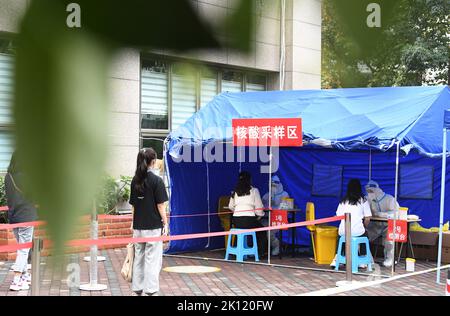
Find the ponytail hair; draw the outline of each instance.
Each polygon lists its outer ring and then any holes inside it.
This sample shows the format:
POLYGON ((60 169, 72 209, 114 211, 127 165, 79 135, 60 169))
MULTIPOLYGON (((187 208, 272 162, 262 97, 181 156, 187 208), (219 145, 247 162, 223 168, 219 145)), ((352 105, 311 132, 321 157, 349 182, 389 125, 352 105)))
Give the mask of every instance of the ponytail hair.
POLYGON ((244 196, 249 195, 252 187, 251 182, 251 175, 248 171, 243 171, 239 174, 239 178, 232 195, 236 194, 239 196, 244 196))
POLYGON ((148 168, 155 159, 157 159, 157 155, 156 151, 152 148, 144 148, 139 151, 137 158, 137 165, 134 179, 135 181, 135 188, 138 192, 143 193, 145 186, 145 181, 147 177, 148 168))

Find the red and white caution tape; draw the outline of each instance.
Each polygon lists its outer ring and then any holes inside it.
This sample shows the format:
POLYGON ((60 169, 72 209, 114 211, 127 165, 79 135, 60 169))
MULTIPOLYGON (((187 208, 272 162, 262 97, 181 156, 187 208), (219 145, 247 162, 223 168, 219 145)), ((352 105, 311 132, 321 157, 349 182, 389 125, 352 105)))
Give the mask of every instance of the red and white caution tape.
MULTIPOLYGON (((232 234, 236 234, 236 232, 226 231, 221 232, 189 234, 170 236, 166 236, 142 238, 109 238, 92 240, 94 239, 75 240, 67 242, 69 246, 90 246, 95 245, 99 246, 112 245, 119 245, 131 243, 140 243, 166 241, 171 241, 193 239, 213 237, 226 236, 232 234)), ((300 227, 333 222, 345 219, 345 216, 334 216, 336 217, 325 218, 312 221, 306 221, 276 226, 256 228, 254 229, 241 229, 239 233, 258 232, 274 230, 279 230, 300 227)), ((0 246, 0 253, 5 252, 9 252, 32 247, 30 242, 26 244, 21 244, 4 246, 0 246)), ((49 243, 48 242, 43 244, 44 246, 49 243)))

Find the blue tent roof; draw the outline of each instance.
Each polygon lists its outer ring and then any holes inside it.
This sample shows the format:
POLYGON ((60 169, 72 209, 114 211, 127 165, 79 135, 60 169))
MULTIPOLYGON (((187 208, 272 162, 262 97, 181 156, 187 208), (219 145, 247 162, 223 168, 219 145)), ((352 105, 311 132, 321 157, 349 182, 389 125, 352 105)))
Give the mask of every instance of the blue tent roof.
POLYGON ((303 129, 305 145, 317 145, 346 150, 374 148, 384 151, 389 150, 397 139, 405 150, 413 148, 424 155, 437 156, 442 152, 442 133, 444 110, 450 108, 450 90, 448 86, 438 86, 434 87, 402 87, 288 91, 253 92, 243 93, 224 93, 214 98, 209 104, 194 115, 183 125, 168 136, 170 154, 176 156, 182 145, 193 145, 217 141, 228 141, 232 139, 232 118, 286 118, 301 117, 303 121, 303 129))

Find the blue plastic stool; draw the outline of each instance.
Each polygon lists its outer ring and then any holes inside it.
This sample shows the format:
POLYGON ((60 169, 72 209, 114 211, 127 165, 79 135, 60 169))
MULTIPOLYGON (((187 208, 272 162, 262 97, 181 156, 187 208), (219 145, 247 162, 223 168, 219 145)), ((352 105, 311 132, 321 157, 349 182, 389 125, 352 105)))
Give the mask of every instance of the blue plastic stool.
MULTIPOLYGON (((372 263, 373 261, 369 245, 369 241, 367 237, 352 237, 352 250, 351 248, 352 254, 352 273, 358 273, 358 269, 359 265, 364 264, 368 265, 368 271, 372 271, 372 263), (366 248, 366 255, 359 255, 359 245, 364 244, 366 248)), ((346 259, 345 255, 342 255, 342 248, 345 241, 345 236, 341 236, 339 240, 338 251, 337 251, 335 271, 339 271, 339 264, 346 264, 346 259)))
POLYGON ((225 260, 229 260, 229 255, 236 255, 236 262, 243 262, 246 256, 250 256, 251 255, 255 257, 255 261, 259 261, 257 241, 255 232, 250 232, 240 233, 241 229, 231 229, 230 231, 231 233, 228 238, 228 242, 226 252, 225 260), (252 247, 249 247, 247 241, 247 236, 251 236, 253 243, 252 247), (236 246, 234 248, 232 245, 232 237, 234 234, 237 238, 236 246))

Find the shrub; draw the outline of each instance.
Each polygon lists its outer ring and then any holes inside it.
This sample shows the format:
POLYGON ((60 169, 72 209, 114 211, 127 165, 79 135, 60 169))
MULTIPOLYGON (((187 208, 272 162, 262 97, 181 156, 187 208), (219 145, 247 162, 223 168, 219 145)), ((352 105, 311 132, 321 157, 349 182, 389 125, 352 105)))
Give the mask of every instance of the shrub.
POLYGON ((120 179, 116 179, 110 176, 105 176, 102 182, 102 186, 98 194, 97 199, 97 210, 99 214, 117 214, 118 212, 117 206, 121 203, 128 201, 130 196, 130 191, 131 177, 120 176, 120 179))
MULTIPOLYGON (((5 188, 4 177, 2 176, 0 176, 0 206, 5 206, 7 205, 5 188)), ((7 212, 0 212, 0 223, 7 223, 7 212)))

